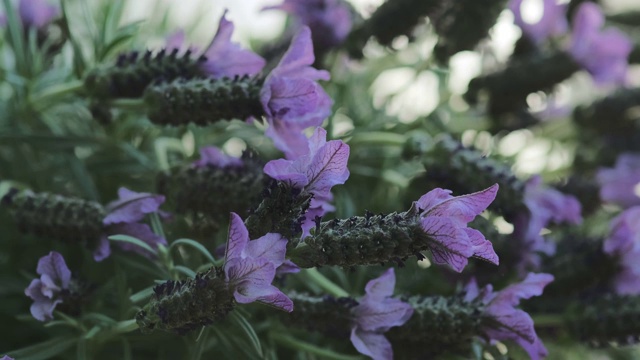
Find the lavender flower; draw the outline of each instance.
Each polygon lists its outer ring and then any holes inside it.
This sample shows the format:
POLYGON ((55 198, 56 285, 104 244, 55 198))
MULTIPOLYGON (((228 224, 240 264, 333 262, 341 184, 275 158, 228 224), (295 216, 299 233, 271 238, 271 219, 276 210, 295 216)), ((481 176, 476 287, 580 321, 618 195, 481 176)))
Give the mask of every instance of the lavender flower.
POLYGON ((640 256, 640 206, 629 208, 613 219, 610 225, 610 230, 609 237, 603 242, 603 249, 606 254, 618 257, 619 261, 620 271, 617 276, 613 279, 613 285, 617 293, 623 295, 629 294, 634 295, 640 294, 640 264, 638 260, 640 256))
POLYGON ((45 0, 20 0, 18 8, 19 15, 25 28, 32 27, 39 29, 44 28, 56 18, 60 16, 60 9, 58 6, 51 4, 45 0))
POLYGON ((628 57, 632 49, 632 43, 628 37, 619 30, 610 28, 600 31, 604 23, 604 16, 597 4, 586 2, 579 5, 573 23, 573 33, 569 50, 574 59, 590 73, 596 83, 612 83, 621 84, 625 82, 628 64, 628 57))
POLYGON ((309 230, 315 225, 314 220, 316 216, 321 216, 334 209, 329 203, 332 199, 331 189, 334 185, 343 184, 349 178, 349 171, 347 165, 350 147, 340 140, 326 141, 326 130, 317 127, 311 138, 307 139, 304 148, 297 148, 298 152, 292 160, 279 159, 268 162, 264 168, 264 172, 274 179, 289 183, 303 192, 313 194, 311 205, 306 215, 306 219, 303 225, 303 237, 309 234, 309 230))
POLYGON ((543 16, 535 23, 530 23, 525 21, 521 7, 524 0, 512 0, 509 4, 509 8, 513 12, 515 24, 522 29, 523 33, 530 39, 539 44, 552 36, 564 34, 568 31, 568 24, 566 18, 566 4, 560 4, 555 0, 543 0, 543 16))
POLYGON ((349 34, 353 25, 351 10, 346 2, 338 0, 286 0, 280 5, 267 7, 262 10, 270 10, 275 9, 284 11, 295 16, 300 24, 308 26, 311 30, 315 46, 321 49, 328 49, 340 45, 346 38, 349 34))
POLYGON ((14 359, 6 355, 1 358, 0 359, 1 360, 14 360, 14 359))
POLYGON ((314 126, 319 126, 322 122, 331 113, 332 100, 315 80, 329 80, 330 75, 327 71, 317 70, 311 67, 315 59, 311 39, 311 32, 305 25, 293 39, 289 48, 277 66, 272 71, 266 79, 260 93, 260 100, 270 126, 266 133, 274 142, 275 146, 289 156, 297 149, 305 147, 306 139, 302 133, 303 129, 314 126))
POLYGON ((539 176, 534 176, 526 182, 524 202, 528 211, 517 215, 514 224, 514 237, 523 242, 524 246, 524 257, 522 261, 522 267, 539 267, 540 259, 536 253, 540 252, 550 255, 555 254, 555 245, 551 242, 547 242, 540 233, 551 222, 559 223, 564 222, 578 224, 582 222, 580 202, 572 195, 566 195, 557 190, 544 186, 539 176))
MULTIPOLYGON (((165 200, 165 196, 146 193, 137 193, 122 187, 118 191, 119 199, 109 203, 106 207, 108 213, 103 220, 103 224, 105 229, 98 248, 94 253, 94 260, 101 261, 110 255, 111 251, 108 236, 118 234, 126 234, 137 238, 149 244, 152 248, 156 247, 160 244, 167 245, 166 239, 155 234, 147 224, 139 223, 146 215, 154 212, 158 212, 160 206, 165 200)), ((133 251, 145 256, 151 256, 146 251, 132 244, 124 243, 117 243, 125 251, 133 251)), ((168 214, 160 212, 163 217, 168 214)))
POLYGON ((226 154, 216 147, 208 146, 200 149, 200 160, 195 161, 192 165, 193 167, 198 168, 209 166, 213 166, 218 168, 235 167, 241 167, 243 164, 242 160, 240 159, 226 154))
POLYGON ((30 310, 33 317, 40 321, 53 320, 53 311, 58 304, 62 303, 61 292, 68 290, 71 277, 71 273, 66 264, 62 255, 53 251, 38 260, 37 272, 40 276, 39 280, 35 278, 25 290, 25 294, 35 301, 31 306, 30 310))
POLYGON ((421 227, 434 241, 430 247, 435 262, 441 264, 449 264, 454 270, 461 272, 468 262, 468 258, 472 256, 478 257, 495 264, 499 262, 498 257, 489 241, 485 239, 483 234, 474 229, 468 228, 467 224, 488 207, 490 203, 494 200, 498 190, 498 185, 496 184, 486 189, 472 194, 455 197, 451 195, 451 191, 437 188, 422 196, 416 203, 421 211, 421 227))
POLYGON ((354 318, 350 338, 357 351, 376 360, 393 359, 393 351, 390 343, 383 334, 392 327, 404 325, 411 317, 414 310, 409 304, 397 299, 391 298, 395 285, 395 276, 394 269, 390 268, 379 277, 368 282, 365 289, 366 294, 351 311, 354 318))
POLYGON ((554 277, 549 274, 541 274, 529 273, 523 282, 511 285, 501 291, 493 293, 492 285, 488 285, 480 292, 474 280, 467 286, 465 300, 470 301, 479 300, 487 306, 481 316, 489 319, 482 328, 484 333, 490 340, 512 340, 519 344, 529 355, 532 360, 537 360, 547 355, 547 351, 535 331, 533 320, 526 312, 515 308, 519 303, 521 299, 528 299, 532 297, 541 295, 545 286, 553 281, 554 277))
MULTIPOLYGON (((218 29, 207 49, 201 53, 207 60, 200 64, 201 69, 208 75, 214 78, 232 77, 246 75, 254 75, 260 72, 265 65, 265 61, 263 58, 249 50, 240 48, 240 45, 231 41, 231 37, 235 28, 233 23, 226 19, 227 10, 222 15, 219 24, 218 29)), ((169 36, 166 40, 166 47, 169 49, 178 49, 182 52, 190 51, 197 54, 200 53, 199 48, 191 46, 186 47, 184 32, 179 31, 169 36)))
POLYGON ((600 186, 600 196, 603 201, 617 204, 625 208, 633 206, 640 205, 640 197, 635 191, 636 186, 640 183, 640 155, 627 153, 618 156, 614 169, 602 168, 597 173, 596 178, 600 186))
POLYGON ((289 312, 293 311, 293 302, 277 288, 271 284, 276 274, 276 269, 285 262, 285 256, 287 239, 283 238, 280 234, 270 233, 250 242, 248 232, 241 218, 236 213, 231 213, 231 221, 225 259, 224 271, 230 288, 233 289, 234 298, 239 303, 250 303, 255 301, 269 305, 289 312))

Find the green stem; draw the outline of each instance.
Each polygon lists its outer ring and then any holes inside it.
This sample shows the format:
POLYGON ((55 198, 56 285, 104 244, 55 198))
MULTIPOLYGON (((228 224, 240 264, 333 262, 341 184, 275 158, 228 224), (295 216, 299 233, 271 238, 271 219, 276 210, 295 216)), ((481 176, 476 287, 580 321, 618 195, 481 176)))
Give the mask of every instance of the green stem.
POLYGON ((275 333, 271 333, 271 338, 276 342, 282 345, 291 349, 304 351, 308 353, 316 355, 323 358, 339 360, 358 360, 363 358, 359 356, 350 356, 337 353, 328 349, 315 346, 315 345, 304 342, 286 335, 275 333))
POLYGON ((347 297, 350 295, 346 291, 323 275, 315 268, 308 269, 304 269, 303 272, 307 278, 327 292, 332 295, 336 297, 347 297))
POLYGON ((536 327, 555 327, 564 326, 565 322, 564 318, 558 314, 544 314, 540 315, 536 315, 532 316, 532 318, 536 327))
POLYGON ((397 134, 386 132, 366 132, 364 133, 358 133, 354 134, 352 138, 348 141, 349 145, 376 145, 399 146, 403 146, 407 140, 405 135, 397 134))
POLYGON ((142 112, 146 112, 147 106, 143 99, 139 98, 140 99, 132 99, 123 98, 119 99, 116 99, 109 101, 109 105, 110 105, 121 110, 132 111, 142 112))
POLYGON ((30 96, 29 102, 35 107, 36 106, 40 107, 45 103, 56 102, 57 99, 65 96, 69 94, 75 93, 81 91, 84 87, 84 83, 80 80, 75 80, 73 81, 55 85, 50 87, 43 91, 30 96))
POLYGON ((132 320, 127 320, 118 322, 112 329, 114 333, 118 334, 131 332, 137 330, 139 327, 135 319, 130 319, 132 320))

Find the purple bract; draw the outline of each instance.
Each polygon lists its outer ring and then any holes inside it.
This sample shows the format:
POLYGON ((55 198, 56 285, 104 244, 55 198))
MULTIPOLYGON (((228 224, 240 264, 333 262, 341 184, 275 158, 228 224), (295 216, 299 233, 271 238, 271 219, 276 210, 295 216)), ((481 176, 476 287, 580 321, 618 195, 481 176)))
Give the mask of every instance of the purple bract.
POLYGON ((18 8, 19 15, 23 23, 24 27, 34 27, 40 29, 45 27, 56 18, 59 17, 61 12, 59 7, 48 2, 50 1, 42 0, 20 0, 18 8))
POLYGON ((219 168, 234 167, 242 167, 243 163, 241 159, 228 155, 222 152, 219 148, 210 146, 200 148, 200 160, 193 162, 192 166, 198 168, 202 167, 211 166, 219 168))
POLYGON ((640 294, 640 264, 638 260, 640 257, 640 205, 627 209, 611 221, 609 237, 604 240, 603 249, 606 254, 616 256, 619 260, 620 271, 613 280, 613 286, 618 294, 625 294, 635 295, 640 294))
POLYGON ((535 23, 530 23, 524 20, 522 5, 525 0, 512 0, 509 5, 510 10, 513 12, 515 24, 520 27, 525 35, 536 43, 540 43, 552 36, 562 35, 568 31, 568 24, 566 18, 566 4, 559 4, 557 0, 543 0, 543 13, 541 18, 535 23))
POLYGON ((31 306, 30 310, 33 317, 40 321, 53 320, 53 311, 57 305, 63 301, 60 297, 61 292, 69 288, 71 277, 71 273, 66 264, 64 259, 61 254, 53 251, 38 260, 37 271, 41 278, 33 280, 25 290, 25 294, 35 301, 31 306))
POLYGON ((603 201, 617 204, 625 208, 633 206, 640 205, 640 197, 635 188, 640 184, 640 155, 636 154, 627 153, 619 155, 614 168, 601 168, 597 173, 596 178, 600 186, 600 197, 603 201))

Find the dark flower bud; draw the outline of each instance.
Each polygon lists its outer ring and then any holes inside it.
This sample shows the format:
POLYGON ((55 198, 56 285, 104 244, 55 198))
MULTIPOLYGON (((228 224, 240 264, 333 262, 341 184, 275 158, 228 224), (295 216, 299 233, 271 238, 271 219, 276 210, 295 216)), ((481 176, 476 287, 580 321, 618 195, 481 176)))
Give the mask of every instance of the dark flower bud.
POLYGON ((144 100, 148 108, 147 115, 153 123, 164 125, 184 125, 191 123, 202 126, 224 120, 239 119, 244 120, 251 117, 260 118, 265 114, 260 98, 261 80, 247 76, 232 78, 180 80, 165 82, 149 86, 144 93, 144 100))
POLYGON ((171 280, 154 287, 154 293, 150 302, 141 309, 136 315, 136 321, 142 332, 147 333, 156 330, 172 331, 182 335, 203 326, 225 318, 235 307, 234 295, 225 279, 223 268, 212 268, 203 274, 199 274, 194 278, 178 281, 171 280))
POLYGON ((115 65, 107 67, 96 68, 90 72, 85 79, 85 88, 90 95, 97 98, 138 98, 142 96, 146 87, 155 81, 160 80, 170 81, 177 78, 192 78, 206 75, 201 65, 207 60, 203 57, 193 58, 189 51, 180 54, 178 48, 171 51, 162 50, 154 54, 150 51, 146 51, 143 55, 136 51, 119 55, 115 65))

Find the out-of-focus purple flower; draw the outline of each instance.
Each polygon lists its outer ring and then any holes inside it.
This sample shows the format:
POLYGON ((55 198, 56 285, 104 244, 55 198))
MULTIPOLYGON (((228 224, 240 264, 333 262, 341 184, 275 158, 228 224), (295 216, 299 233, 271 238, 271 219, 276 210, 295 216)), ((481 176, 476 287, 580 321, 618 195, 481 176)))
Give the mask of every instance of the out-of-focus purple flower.
POLYGON ((552 222, 557 223, 567 222, 573 224, 578 224, 582 222, 581 211, 581 205, 575 197, 545 186, 539 176, 534 176, 527 181, 524 197, 524 202, 528 211, 519 214, 514 221, 514 231, 513 236, 523 243, 523 257, 521 267, 525 268, 538 268, 540 260, 538 252, 550 255, 555 254, 555 244, 545 240, 541 233, 542 229, 552 222))
POLYGON ((278 159, 267 162, 263 171, 273 179, 289 183, 296 188, 300 189, 304 192, 314 194, 309 211, 305 215, 306 219, 303 225, 303 237, 309 234, 309 230, 314 224, 315 217, 324 215, 328 211, 332 211, 333 207, 329 203, 332 198, 331 189, 334 185, 343 184, 349 178, 349 171, 347 165, 349 154, 349 146, 340 140, 326 141, 326 131, 318 126, 303 148, 299 148, 293 160, 278 159))
POLYGON ((484 235, 475 229, 468 228, 467 224, 488 207, 495 198, 499 186, 496 184, 486 189, 472 194, 455 197, 451 195, 451 191, 437 188, 425 194, 415 203, 421 211, 421 227, 438 244, 430 247, 435 262, 441 264, 449 264, 454 270, 461 272, 468 262, 469 257, 478 257, 497 265, 499 261, 498 257, 489 241, 485 239, 484 235))
POLYGON ((0 359, 1 360, 14 360, 14 359, 6 355, 1 358, 0 359))
POLYGON ((620 271, 613 280, 613 285, 617 294, 624 294, 635 295, 640 294, 640 264, 638 260, 640 257, 640 206, 630 207, 611 221, 609 237, 603 242, 603 249, 606 254, 612 255, 618 257, 619 263, 620 271))
POLYGON ((519 304, 521 299, 528 299, 542 294, 544 287, 555 279, 551 274, 541 274, 529 273, 523 282, 511 285, 498 292, 493 292, 492 286, 488 285, 480 291, 474 280, 467 286, 465 300, 470 301, 478 299, 487 305, 482 315, 493 320, 481 329, 490 340, 512 340, 521 346, 529 355, 532 360, 541 359, 547 355, 547 351, 535 331, 533 319, 525 312, 515 308, 519 304))
POLYGON ((271 284, 276 274, 276 269, 285 262, 285 257, 287 240, 279 234, 269 233, 255 240, 250 241, 248 232, 241 218, 236 213, 232 213, 225 259, 224 269, 228 283, 234 291, 235 300, 239 303, 249 303, 257 301, 289 312, 293 311, 293 302, 277 288, 271 284))
MULTIPOLYGON (((106 209, 108 213, 103 222, 105 229, 98 248, 94 253, 94 260, 101 261, 110 255, 111 251, 108 236, 112 235, 121 234, 132 236, 142 240, 153 248, 156 248, 159 244, 166 245, 166 239, 155 234, 147 224, 139 223, 147 214, 158 212, 162 217, 167 215, 158 209, 165 200, 165 196, 146 193, 137 193, 123 187, 118 190, 119 199, 107 204, 106 209)), ((135 245, 122 242, 117 243, 123 250, 136 252, 148 257, 153 255, 135 245)))
POLYGON ((220 168, 233 167, 242 167, 243 163, 241 159, 226 154, 216 147, 210 146, 200 148, 200 160, 193 162, 192 166, 197 168, 209 166, 212 166, 220 168))
POLYGON ((617 204, 625 208, 633 206, 640 205, 640 197, 635 191, 636 186, 640 185, 640 155, 636 154, 626 153, 618 157, 614 168, 601 168, 597 173, 596 178, 600 186, 600 197, 603 201, 617 204))
POLYGON ((351 11, 347 3, 340 0, 286 0, 280 5, 267 7, 262 10, 270 10, 275 9, 284 11, 296 17, 300 24, 308 26, 312 30, 313 42, 318 48, 327 49, 340 45, 346 38, 351 30, 353 23, 351 11))
POLYGON ((39 29, 44 28, 56 18, 59 17, 61 12, 59 7, 50 3, 45 0, 20 0, 18 8, 19 15, 25 28, 32 27, 39 29))
POLYGON ((515 24, 522 29, 523 33, 530 39, 539 44, 552 36, 562 35, 568 31, 568 24, 566 18, 566 4, 560 4, 555 0, 543 0, 543 13, 541 18, 535 23, 526 22, 523 15, 522 3, 526 0, 512 0, 509 5, 510 10, 513 12, 515 24))
POLYGON ((626 79, 628 64, 628 56, 632 49, 632 42, 625 34, 615 28, 600 30, 604 24, 604 16, 599 6, 591 2, 585 2, 580 4, 573 21, 573 32, 569 50, 575 60, 590 73, 595 82, 601 84, 608 83, 623 84, 626 79))
POLYGON ((25 294, 35 301, 31 306, 30 310, 33 317, 40 321, 53 320, 53 311, 57 305, 63 301, 60 297, 61 292, 69 288, 71 277, 71 273, 66 264, 62 255, 53 251, 38 260, 37 272, 40 276, 39 280, 35 278, 25 290, 25 294))
POLYGON ((365 289, 366 294, 352 310, 353 320, 353 325, 350 338, 354 346, 359 352, 376 360, 388 360, 393 359, 393 351, 390 343, 383 334, 392 327, 404 325, 411 317, 414 311, 410 305, 400 300, 391 298, 395 285, 395 276, 394 269, 390 268, 379 277, 368 282, 365 289))
MULTIPOLYGON (((226 19, 226 10, 220 20, 217 32, 207 49, 201 55, 206 56, 206 61, 201 64, 203 71, 213 78, 233 77, 247 75, 254 75, 260 72, 265 64, 265 60, 260 56, 249 50, 241 48, 239 44, 232 42, 231 39, 234 29, 234 24, 230 21, 226 19)), ((185 36, 183 31, 179 31, 170 35, 166 40, 166 47, 169 49, 178 49, 182 54, 188 50, 196 54, 200 53, 199 48, 191 46, 187 47, 185 44, 185 36)))
POLYGON ((304 147, 305 139, 301 131, 309 127, 321 125, 322 121, 330 115, 332 102, 330 97, 316 81, 321 80, 329 80, 330 76, 327 71, 314 69, 312 65, 315 59, 311 39, 311 32, 305 25, 293 39, 289 48, 277 66, 272 71, 266 79, 260 93, 260 99, 270 126, 266 133, 274 142, 275 146, 287 155, 296 153, 296 148, 304 147))

